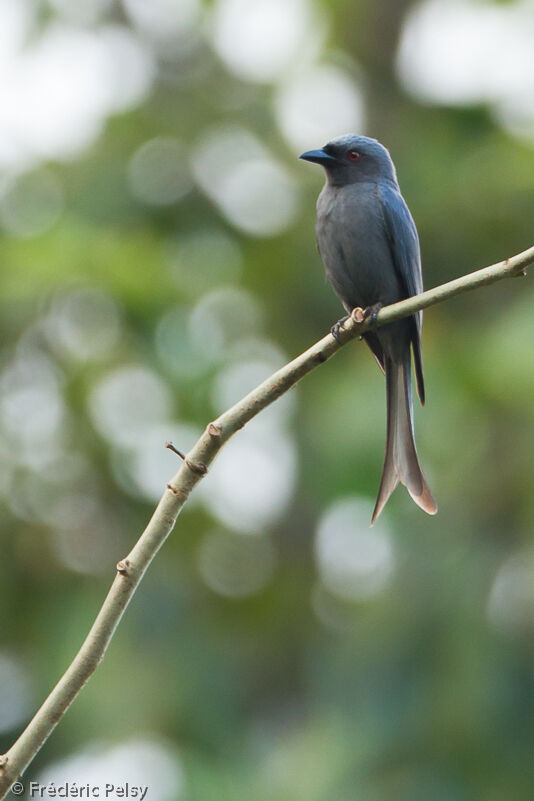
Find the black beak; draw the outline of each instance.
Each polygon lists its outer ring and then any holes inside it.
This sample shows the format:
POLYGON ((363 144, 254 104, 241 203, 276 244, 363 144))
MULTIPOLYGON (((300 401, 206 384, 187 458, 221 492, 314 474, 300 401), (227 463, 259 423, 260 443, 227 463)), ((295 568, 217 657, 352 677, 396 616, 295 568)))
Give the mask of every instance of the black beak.
POLYGON ((300 159, 315 163, 321 164, 322 166, 326 167, 333 163, 337 162, 337 159, 327 153, 322 149, 318 149, 305 152, 299 156, 300 159))

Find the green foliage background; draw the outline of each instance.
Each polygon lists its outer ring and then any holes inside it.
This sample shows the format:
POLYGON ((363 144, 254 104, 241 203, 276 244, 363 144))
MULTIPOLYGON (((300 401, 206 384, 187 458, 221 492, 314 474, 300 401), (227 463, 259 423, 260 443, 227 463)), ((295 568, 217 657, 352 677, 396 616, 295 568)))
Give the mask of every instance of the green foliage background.
MULTIPOLYGON (((265 533, 277 553, 274 573, 262 590, 243 598, 226 598, 206 585, 198 568, 199 549, 207 533, 220 526, 200 502, 183 511, 175 531, 148 573, 101 666, 28 772, 29 777, 96 740, 119 744, 137 734, 171 743, 184 772, 184 786, 175 796, 193 801, 304 801, 530 800, 534 791, 533 656, 534 382, 531 278, 502 283, 427 311, 423 338, 428 404, 416 413, 418 448, 441 511, 434 519, 422 514, 399 489, 384 514, 395 552, 395 570, 383 591, 360 601, 337 597, 320 588, 314 544, 318 519, 333 502, 355 494, 372 505, 379 481, 384 439, 384 382, 367 350, 356 342, 306 379, 295 393, 291 432, 298 446, 298 479, 287 510, 265 533), (510 570, 504 620, 487 611, 501 570, 510 570), (316 612, 317 591, 332 623, 316 612)), ((196 377, 182 379, 161 362, 154 345, 158 321, 171 306, 190 310, 206 290, 201 272, 190 274, 187 262, 172 266, 168 249, 194 230, 225 229, 243 251, 243 271, 237 283, 257 300, 263 317, 261 334, 289 356, 298 353, 325 333, 341 311, 324 278, 313 235, 315 199, 323 180, 318 170, 297 162, 273 123, 271 87, 244 86, 207 52, 208 66, 195 86, 159 79, 147 100, 136 111, 111 119, 95 145, 70 163, 48 165, 65 187, 65 209, 59 221, 40 237, 21 239, 6 233, 0 243, 0 322, 3 366, 29 336, 57 367, 70 414, 63 447, 82 455, 93 467, 93 480, 76 488, 96 503, 95 527, 106 527, 104 563, 91 573, 70 570, 58 556, 52 525, 41 521, 35 509, 61 494, 67 467, 18 465, 16 451, 5 434, 1 457, 7 477, 2 487, 0 585, 1 649, 18 658, 30 677, 29 715, 63 672, 89 627, 113 577, 115 562, 129 550, 149 517, 154 504, 117 480, 116 457, 87 412, 90 394, 101 378, 122 365, 147 365, 173 390, 179 421, 201 427, 220 411, 211 400, 220 362, 196 377), (281 161, 302 190, 301 210, 292 228, 273 238, 251 238, 234 230, 197 188, 171 207, 150 207, 133 198, 127 181, 128 163, 140 144, 157 136, 176 136, 191 147, 206 127, 230 122, 254 131, 281 161), (119 346, 97 362, 78 363, 60 356, 34 326, 67 291, 89 287, 105 291, 121 308, 119 346), (224 99, 243 87, 249 98, 235 112, 224 99)), ((534 150, 499 129, 485 106, 459 109, 419 104, 400 89, 393 70, 395 46, 409 2, 322 1, 331 21, 330 45, 358 63, 364 82, 368 133, 388 144, 420 234, 427 288, 520 251, 532 244, 534 150)), ((0 750, 8 747, 22 726, 22 721, 0 737, 0 750)), ((90 552, 93 533, 90 517, 79 535, 90 552)), ((171 477, 176 464, 162 446, 161 457, 171 477)), ((186 346, 176 339, 176 359, 186 346)))

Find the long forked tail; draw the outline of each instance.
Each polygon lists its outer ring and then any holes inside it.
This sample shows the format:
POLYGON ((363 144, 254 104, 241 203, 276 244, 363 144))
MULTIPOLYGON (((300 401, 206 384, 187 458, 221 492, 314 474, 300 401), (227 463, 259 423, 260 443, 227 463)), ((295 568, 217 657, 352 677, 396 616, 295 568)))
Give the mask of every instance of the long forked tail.
POLYGON ((425 481, 418 459, 415 445, 413 429, 410 356, 402 363, 395 363, 389 357, 385 359, 387 403, 387 428, 385 458, 381 482, 377 499, 371 522, 372 526, 399 482, 405 485, 416 504, 426 512, 433 515, 437 512, 437 506, 425 481))

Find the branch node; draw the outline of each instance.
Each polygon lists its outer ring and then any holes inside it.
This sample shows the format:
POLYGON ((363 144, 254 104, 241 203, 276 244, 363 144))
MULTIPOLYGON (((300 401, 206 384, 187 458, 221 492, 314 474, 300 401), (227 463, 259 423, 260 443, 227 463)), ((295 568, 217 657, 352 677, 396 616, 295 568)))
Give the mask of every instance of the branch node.
POLYGON ((7 755, 5 753, 4 755, 0 755, 0 770, 3 770, 7 764, 9 760, 7 755))
POLYGON ((216 437, 222 436, 221 435, 221 429, 217 427, 214 423, 210 422, 208 426, 208 431, 209 435, 216 437))
POLYGON ((185 457, 185 463, 190 470, 194 473, 198 475, 205 475, 208 471, 207 466, 203 463, 196 463, 185 457))
POLYGON ((185 461, 185 455, 174 446, 172 442, 166 440, 165 444, 165 448, 169 449, 170 450, 180 457, 181 459, 185 461))
POLYGON ((129 573, 130 563, 128 559, 125 559, 118 562, 116 567, 117 571, 120 575, 126 575, 129 573))
POLYGON ((366 318, 364 309, 360 307, 355 307, 351 313, 351 317, 356 323, 361 324, 365 322, 366 318))

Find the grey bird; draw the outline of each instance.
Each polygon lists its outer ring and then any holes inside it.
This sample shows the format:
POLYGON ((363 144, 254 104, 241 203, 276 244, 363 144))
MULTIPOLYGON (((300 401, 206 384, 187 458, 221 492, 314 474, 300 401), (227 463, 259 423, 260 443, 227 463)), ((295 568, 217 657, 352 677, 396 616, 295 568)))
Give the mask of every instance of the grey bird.
MULTIPOLYGON (((326 171, 326 183, 318 198, 316 230, 319 251, 325 266, 327 277, 349 315, 357 306, 376 318, 379 308, 422 292, 423 288, 419 241, 414 221, 400 191, 394 165, 386 148, 375 139, 351 134, 334 139, 322 148, 304 153, 299 158, 321 165, 326 171)), ((399 481, 404 484, 416 504, 431 515, 437 513, 437 507, 420 468, 414 438, 411 378, 411 355, 413 351, 417 391, 423 406, 425 397, 421 350, 422 311, 412 316, 366 332, 364 338, 386 376, 387 426, 385 456, 381 482, 371 524, 376 520, 399 481)), ((344 318, 331 329, 337 339, 344 318)))

